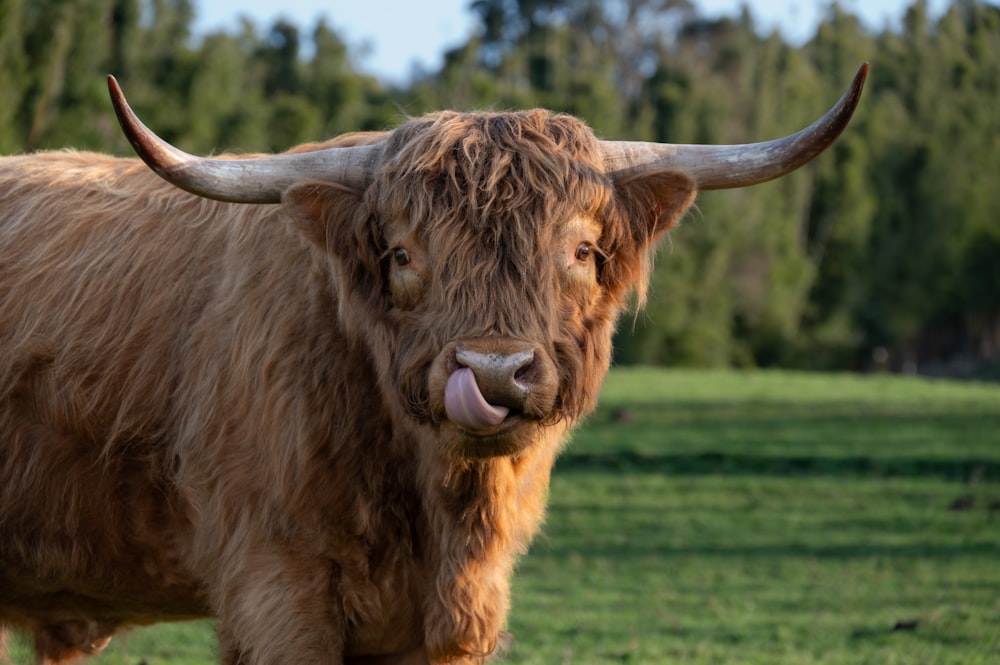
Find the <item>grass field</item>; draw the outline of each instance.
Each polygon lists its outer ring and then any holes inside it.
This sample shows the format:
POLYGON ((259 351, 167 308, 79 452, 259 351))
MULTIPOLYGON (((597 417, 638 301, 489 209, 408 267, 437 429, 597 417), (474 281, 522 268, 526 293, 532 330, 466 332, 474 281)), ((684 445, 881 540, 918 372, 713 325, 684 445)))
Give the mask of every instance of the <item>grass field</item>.
MULTIPOLYGON (((742 373, 618 369, 610 375, 599 409, 560 459, 553 479, 547 528, 516 572, 510 628, 516 640, 505 662, 516 664, 694 663, 729 664, 1000 665, 1000 385, 936 382, 907 378, 760 372, 742 373)), ((212 626, 203 623, 140 629, 115 642, 96 664, 175 665, 213 662, 212 626)), ((14 654, 17 664, 31 662, 22 645, 14 654)))

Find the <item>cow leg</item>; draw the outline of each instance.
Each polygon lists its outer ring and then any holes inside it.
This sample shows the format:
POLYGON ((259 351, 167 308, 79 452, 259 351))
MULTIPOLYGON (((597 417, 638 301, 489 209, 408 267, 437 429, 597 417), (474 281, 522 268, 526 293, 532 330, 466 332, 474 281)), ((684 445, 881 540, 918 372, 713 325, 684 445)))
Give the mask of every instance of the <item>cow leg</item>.
POLYGON ((109 643, 114 629, 112 625, 94 621, 79 620, 36 626, 33 631, 36 658, 39 665, 67 665, 80 662, 87 656, 99 654, 109 643))
POLYGON ((219 655, 219 662, 223 665, 246 665, 247 661, 240 649, 238 642, 233 635, 230 634, 228 628, 220 622, 217 626, 216 630, 217 634, 219 655))
POLYGON ((221 662, 225 665, 276 665, 289 663, 342 665, 345 628, 342 613, 331 592, 332 567, 313 561, 306 562, 273 555, 257 555, 244 558, 233 571, 227 571, 225 588, 219 590, 218 631, 221 662))

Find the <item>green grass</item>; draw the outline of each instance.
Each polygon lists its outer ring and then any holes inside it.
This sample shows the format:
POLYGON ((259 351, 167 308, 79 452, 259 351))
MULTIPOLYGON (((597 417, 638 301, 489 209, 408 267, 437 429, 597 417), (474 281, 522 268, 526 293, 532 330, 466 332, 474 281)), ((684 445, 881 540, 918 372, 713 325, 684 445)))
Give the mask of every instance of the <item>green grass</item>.
POLYGON ((634 369, 616 371, 609 377, 601 407, 560 460, 553 480, 547 529, 517 573, 511 628, 517 639, 509 660, 515 663, 742 663, 781 664, 1000 663, 1000 386, 931 382, 905 378, 783 373, 678 372, 634 369), (969 510, 948 510, 957 498, 966 498, 969 510), (612 412, 626 408, 629 422, 614 422, 612 412))
MULTIPOLYGON (((516 639, 505 662, 518 664, 705 663, 717 664, 983 665, 1000 663, 1000 385, 940 382, 904 378, 762 372, 739 373, 618 369, 609 376, 600 407, 560 459, 553 479, 547 526, 516 573, 510 628, 516 639), (628 409, 625 420, 611 417, 617 409, 628 409)), ((213 662, 211 625, 206 623, 135 630, 95 662, 109 665, 176 665, 213 662)), ((31 662, 23 649, 14 662, 31 662)))

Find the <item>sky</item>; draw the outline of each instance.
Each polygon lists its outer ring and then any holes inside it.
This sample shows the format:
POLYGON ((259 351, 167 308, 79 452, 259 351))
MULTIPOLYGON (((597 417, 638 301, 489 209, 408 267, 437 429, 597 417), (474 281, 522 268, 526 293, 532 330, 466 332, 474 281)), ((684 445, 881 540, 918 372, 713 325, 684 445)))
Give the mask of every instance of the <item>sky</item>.
MULTIPOLYGON (((471 0, 291 0, 281 3, 270 0, 195 0, 196 15, 195 30, 199 34, 221 29, 236 29, 241 16, 248 17, 261 28, 268 28, 277 18, 285 18, 305 31, 310 30, 319 18, 324 17, 352 49, 358 68, 390 82, 403 83, 416 62, 428 70, 439 67, 444 50, 464 42, 473 28, 474 20, 468 8, 471 0)), ((810 38, 829 0, 695 0, 702 16, 713 17, 737 15, 744 3, 750 7, 758 26, 766 31, 778 29, 794 44, 810 38)), ((877 30, 894 25, 914 0, 840 0, 841 7, 861 18, 868 27, 877 30)), ((927 0, 932 14, 937 16, 949 4, 949 0, 927 0)))

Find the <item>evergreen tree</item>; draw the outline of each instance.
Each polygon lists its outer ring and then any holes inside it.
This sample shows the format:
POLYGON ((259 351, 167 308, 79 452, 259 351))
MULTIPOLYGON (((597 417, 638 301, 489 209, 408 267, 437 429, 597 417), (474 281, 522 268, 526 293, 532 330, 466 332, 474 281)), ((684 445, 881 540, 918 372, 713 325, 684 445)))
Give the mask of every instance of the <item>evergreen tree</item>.
POLYGON ((23 31, 28 22, 26 14, 28 0, 0 0, 0 154, 15 152, 23 147, 23 131, 19 113, 29 86, 28 69, 29 65, 23 40, 23 31))

